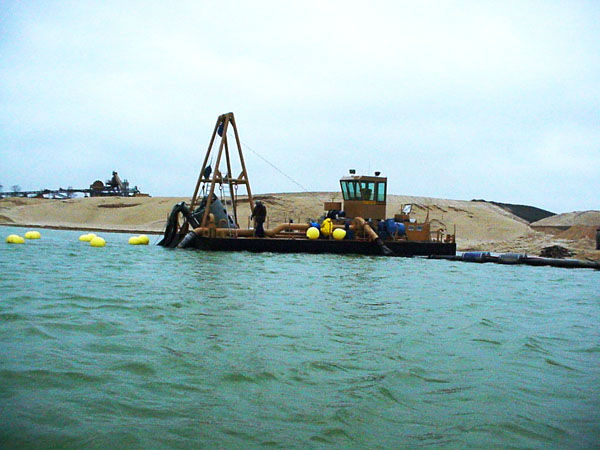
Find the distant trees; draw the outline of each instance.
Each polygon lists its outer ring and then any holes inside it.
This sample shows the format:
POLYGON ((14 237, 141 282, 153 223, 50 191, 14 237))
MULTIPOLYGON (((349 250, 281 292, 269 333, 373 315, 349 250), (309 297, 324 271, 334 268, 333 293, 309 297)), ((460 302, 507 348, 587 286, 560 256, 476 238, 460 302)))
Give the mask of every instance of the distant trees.
POLYGON ((13 192, 20 192, 21 190, 21 186, 19 185, 14 185, 11 187, 13 192))

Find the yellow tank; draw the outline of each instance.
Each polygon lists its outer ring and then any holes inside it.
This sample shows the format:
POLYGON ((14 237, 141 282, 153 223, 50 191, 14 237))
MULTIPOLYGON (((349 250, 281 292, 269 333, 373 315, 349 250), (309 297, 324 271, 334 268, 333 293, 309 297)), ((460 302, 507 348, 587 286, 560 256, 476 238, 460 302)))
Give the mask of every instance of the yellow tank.
POLYGON ((331 235, 333 228, 333 224, 331 218, 326 218, 321 225, 321 230, 320 230, 323 235, 327 237, 327 236, 331 235))

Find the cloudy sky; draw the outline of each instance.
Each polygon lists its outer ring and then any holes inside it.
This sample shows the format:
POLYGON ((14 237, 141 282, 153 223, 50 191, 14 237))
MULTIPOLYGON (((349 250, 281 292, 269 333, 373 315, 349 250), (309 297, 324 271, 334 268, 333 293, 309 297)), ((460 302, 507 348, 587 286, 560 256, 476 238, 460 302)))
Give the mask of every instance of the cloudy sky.
POLYGON ((254 192, 327 191, 339 190, 338 179, 352 167, 363 173, 379 170, 388 176, 390 193, 471 200, 475 198, 533 205, 559 212, 600 208, 600 2, 561 1, 351 2, 218 1, 167 2, 103 1, 0 2, 0 182, 6 191, 15 183, 26 189, 90 186, 91 181, 109 178, 112 169, 153 196, 191 195, 217 115, 234 111, 254 192), (257 153, 285 173, 287 178, 262 160, 257 153))

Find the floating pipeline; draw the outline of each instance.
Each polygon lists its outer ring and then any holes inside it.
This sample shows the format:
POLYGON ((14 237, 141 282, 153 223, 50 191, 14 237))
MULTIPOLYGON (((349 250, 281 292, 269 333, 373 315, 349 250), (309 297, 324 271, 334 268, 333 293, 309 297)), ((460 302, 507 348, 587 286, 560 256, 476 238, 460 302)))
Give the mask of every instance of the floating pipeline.
POLYGON ((600 262, 569 259, 548 258, 542 257, 529 256, 525 254, 513 253, 506 253, 495 256, 488 252, 466 252, 461 255, 430 255, 428 259, 442 259, 456 261, 479 263, 492 263, 514 265, 545 266, 564 268, 586 268, 600 270, 600 262))

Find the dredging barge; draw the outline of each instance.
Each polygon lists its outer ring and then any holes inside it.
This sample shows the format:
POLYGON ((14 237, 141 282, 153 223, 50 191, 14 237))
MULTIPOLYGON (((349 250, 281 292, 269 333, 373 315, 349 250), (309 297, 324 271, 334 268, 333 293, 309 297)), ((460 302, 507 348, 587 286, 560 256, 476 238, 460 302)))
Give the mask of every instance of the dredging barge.
POLYGON ((343 202, 324 202, 324 216, 319 220, 310 220, 305 223, 282 223, 271 229, 263 229, 267 208, 259 201, 254 201, 251 190, 236 123, 232 112, 218 116, 190 204, 180 203, 174 206, 168 218, 163 239, 158 244, 166 247, 191 248, 202 250, 292 253, 317 253, 406 256, 456 255, 455 231, 452 235, 443 227, 432 230, 429 213, 423 223, 411 218, 411 205, 404 206, 401 212, 390 217, 386 217, 387 179, 376 172, 374 176, 357 175, 351 170, 349 175, 340 179, 343 202), (249 205, 254 227, 240 228, 238 222, 238 186, 245 186, 247 198, 243 200, 249 205), (241 172, 236 178, 232 172, 232 162, 227 135, 229 128, 233 130, 241 172), (211 156, 217 136, 221 139, 213 169, 211 156), (224 172, 220 168, 224 156, 226 163, 224 172), (222 196, 220 200, 216 194, 217 186, 222 196), (223 195, 223 190, 228 190, 228 200, 223 195))

